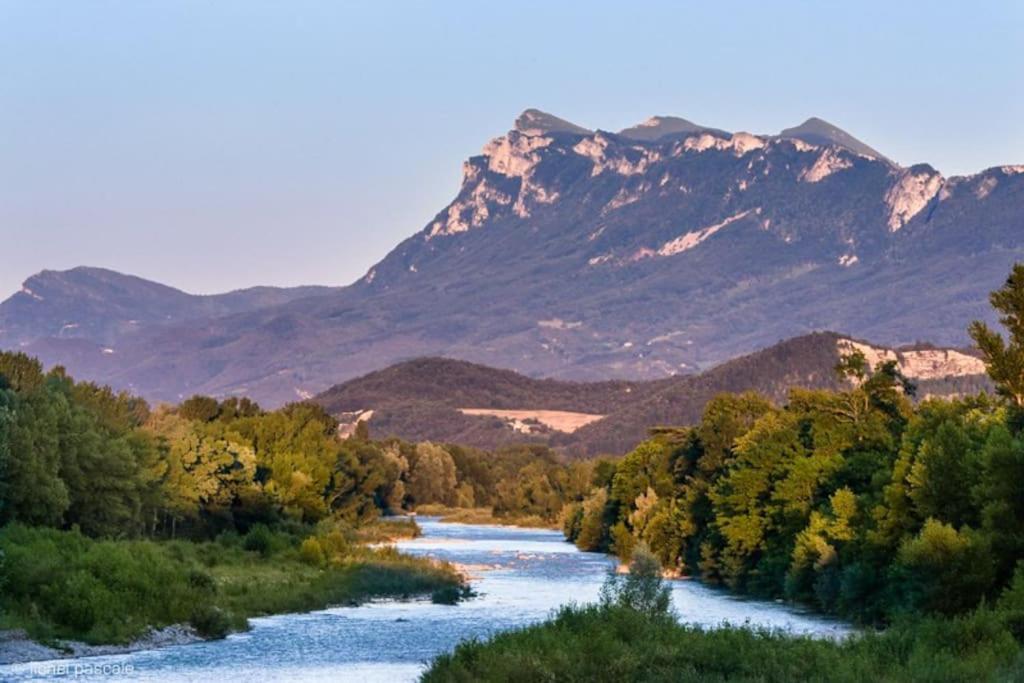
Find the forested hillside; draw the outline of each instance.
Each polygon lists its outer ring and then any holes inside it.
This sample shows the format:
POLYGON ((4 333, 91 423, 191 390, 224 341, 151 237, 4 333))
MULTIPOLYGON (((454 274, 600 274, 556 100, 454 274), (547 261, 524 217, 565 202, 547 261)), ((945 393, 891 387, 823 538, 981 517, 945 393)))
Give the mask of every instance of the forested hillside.
MULTIPOLYGON (((645 438, 652 426, 696 424, 709 400, 721 392, 757 391, 775 402, 784 402, 791 387, 838 389, 846 383, 833 370, 845 349, 854 343, 835 333, 815 333, 784 341, 758 352, 734 359, 703 373, 649 381, 571 382, 528 378, 517 373, 451 359, 429 358, 412 360, 342 383, 317 396, 314 401, 345 422, 366 420, 375 435, 457 443, 491 449, 509 443, 545 444, 574 457, 625 453, 645 438), (548 410, 576 412, 596 419, 576 429, 558 430, 537 420, 518 424, 501 416, 503 409, 528 414, 548 410), (465 409, 472 409, 479 414, 466 414, 465 409)), ((965 395, 992 388, 978 360, 962 351, 925 346, 891 350, 864 345, 873 355, 891 357, 919 384, 920 396, 965 395), (954 360, 941 366, 927 354, 954 360)))

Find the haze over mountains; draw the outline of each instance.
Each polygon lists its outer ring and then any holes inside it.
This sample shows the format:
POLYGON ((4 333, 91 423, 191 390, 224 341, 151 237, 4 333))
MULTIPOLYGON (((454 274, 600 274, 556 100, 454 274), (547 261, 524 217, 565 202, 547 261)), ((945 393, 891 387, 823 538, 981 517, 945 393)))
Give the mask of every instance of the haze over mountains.
POLYGON ((0 305, 0 338, 7 347, 15 347, 45 339, 83 339, 102 344, 116 344, 123 338, 145 328, 232 314, 284 303, 300 298, 329 293, 339 288, 312 286, 288 288, 256 287, 215 295, 192 295, 164 285, 102 268, 80 267, 65 271, 44 271, 27 279, 21 289, 0 305))
POLYGON ((1024 166, 996 167, 968 177, 946 178, 925 163, 905 168, 833 125, 815 118, 775 135, 734 134, 673 117, 656 117, 618 133, 591 131, 535 109, 525 111, 512 129, 465 162, 462 187, 454 201, 348 288, 255 289, 216 297, 194 297, 152 283, 103 271, 45 272, 26 282, 26 288, 0 305, 0 345, 25 349, 49 363, 63 362, 78 377, 100 380, 160 400, 176 400, 193 393, 246 394, 269 406, 313 395, 343 380, 413 357, 440 355, 516 370, 528 375, 577 380, 658 379, 697 371, 812 330, 834 330, 890 346, 925 340, 944 345, 964 345, 969 320, 991 318, 986 298, 1024 254, 1024 166))

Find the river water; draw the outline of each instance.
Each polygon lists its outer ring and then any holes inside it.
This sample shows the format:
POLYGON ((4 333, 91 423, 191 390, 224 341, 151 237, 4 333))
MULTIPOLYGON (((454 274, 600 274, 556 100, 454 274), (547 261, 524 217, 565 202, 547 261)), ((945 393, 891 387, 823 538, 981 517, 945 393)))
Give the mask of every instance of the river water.
MULTIPOLYGON (((341 607, 317 612, 251 619, 252 630, 222 640, 119 655, 75 659, 0 667, 0 681, 76 680, 213 681, 219 683, 277 681, 357 681, 361 683, 414 680, 436 654, 450 650, 460 641, 543 620, 560 604, 596 601, 599 588, 614 563, 605 555, 578 551, 556 531, 445 523, 421 518, 423 537, 398 543, 401 550, 460 563, 470 575, 478 597, 455 606, 435 605, 426 600, 377 602, 357 607, 341 607)), ((724 623, 765 627, 824 637, 840 636, 848 630, 843 624, 792 610, 780 604, 743 600, 686 580, 672 582, 674 607, 681 620, 710 627, 724 623)))

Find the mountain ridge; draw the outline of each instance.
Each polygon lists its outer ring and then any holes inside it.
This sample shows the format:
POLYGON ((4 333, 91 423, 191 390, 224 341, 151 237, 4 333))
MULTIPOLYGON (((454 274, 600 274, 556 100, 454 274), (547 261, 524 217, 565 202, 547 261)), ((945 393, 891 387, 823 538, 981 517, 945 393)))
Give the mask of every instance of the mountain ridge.
POLYGON ((27 278, 20 289, 0 304, 0 346, 20 347, 42 338, 87 339, 98 344, 114 344, 122 335, 137 333, 141 327, 227 315, 292 301, 299 298, 329 294, 338 288, 318 286, 280 287, 256 286, 215 294, 193 294, 155 281, 105 268, 80 266, 65 270, 44 270, 27 278))
POLYGON ((832 144, 811 144, 800 139, 707 131, 666 135, 650 142, 586 129, 538 111, 527 123, 489 141, 464 164, 463 185, 452 202, 349 287, 203 318, 156 323, 120 340, 110 355, 94 339, 37 338, 26 345, 49 363, 66 362, 77 376, 109 382, 158 400, 176 400, 196 392, 225 395, 249 394, 269 406, 312 396, 337 382, 416 356, 442 355, 516 370, 530 376, 577 380, 652 379, 695 373, 789 337, 828 328, 895 347, 924 339, 942 345, 963 345, 970 320, 992 320, 986 295, 1000 285, 1013 262, 1024 258, 1024 166, 999 166, 974 175, 947 178, 926 163, 905 168, 832 144))

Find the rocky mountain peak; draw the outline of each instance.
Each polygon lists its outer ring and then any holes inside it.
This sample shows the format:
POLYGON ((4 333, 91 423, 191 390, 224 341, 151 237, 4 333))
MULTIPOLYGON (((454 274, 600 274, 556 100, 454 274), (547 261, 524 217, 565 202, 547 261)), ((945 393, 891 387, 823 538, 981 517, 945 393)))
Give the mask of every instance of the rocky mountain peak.
POLYGON ((708 132, 726 135, 725 131, 715 129, 700 125, 683 118, 671 116, 654 116, 636 125, 619 131, 618 135, 634 140, 643 141, 655 141, 671 135, 681 135, 708 132))
POLYGON ((550 114, 537 109, 530 108, 523 111, 515 121, 514 130, 529 136, 540 136, 552 133, 590 134, 592 131, 550 114))
MULTIPOLYGON (((193 393, 246 393, 269 405, 313 394, 336 382, 414 355, 439 355, 524 371, 530 375, 575 379, 656 379, 699 371, 734 356, 810 330, 833 329, 895 346, 923 339, 943 344, 963 344, 965 324, 990 312, 986 300, 1015 261, 1024 260, 1024 167, 1006 166, 947 180, 927 164, 899 168, 828 122, 813 118, 781 135, 718 132, 678 118, 654 117, 642 125, 653 141, 605 131, 590 131, 537 110, 528 110, 511 129, 465 161, 463 185, 450 203, 370 270, 360 284, 338 291, 245 291, 203 298, 101 273, 48 274, 0 306, 0 347, 25 348, 49 363, 62 363, 80 377, 120 383, 161 401, 193 393), (53 277, 75 279, 69 292, 49 281, 53 277)), ((920 363, 943 364, 950 359, 927 356, 920 363)))
POLYGON ((847 149, 859 155, 882 161, 892 166, 898 165, 879 152, 840 128, 818 117, 812 117, 797 126, 785 129, 779 133, 779 137, 786 139, 795 139, 813 145, 836 145, 847 149))

